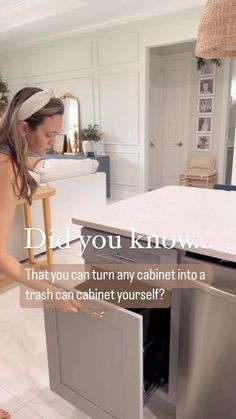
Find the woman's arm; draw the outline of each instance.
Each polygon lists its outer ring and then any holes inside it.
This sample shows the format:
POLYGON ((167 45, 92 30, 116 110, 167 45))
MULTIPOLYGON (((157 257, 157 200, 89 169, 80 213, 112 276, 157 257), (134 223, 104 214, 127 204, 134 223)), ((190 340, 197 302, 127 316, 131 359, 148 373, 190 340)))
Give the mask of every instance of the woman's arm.
MULTIPOLYGON (((53 292, 53 296, 58 289, 60 289, 45 281, 31 280, 27 279, 25 270, 22 264, 21 264, 14 258, 8 254, 7 247, 17 202, 17 197, 14 191, 15 178, 12 161, 6 154, 0 153, 0 272, 6 276, 18 282, 23 285, 42 292, 48 289, 53 292)), ((62 309, 65 311, 77 311, 81 305, 79 302, 61 301, 54 299, 53 302, 57 307, 62 309)))

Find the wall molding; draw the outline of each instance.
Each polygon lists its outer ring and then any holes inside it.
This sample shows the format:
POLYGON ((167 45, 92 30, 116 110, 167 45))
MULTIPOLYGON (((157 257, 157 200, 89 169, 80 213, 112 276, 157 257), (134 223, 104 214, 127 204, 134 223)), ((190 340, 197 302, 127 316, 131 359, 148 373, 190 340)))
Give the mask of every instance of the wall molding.
MULTIPOLYGON (((99 67, 105 67, 114 65, 127 64, 139 61, 139 53, 140 39, 139 41, 140 35, 138 31, 135 32, 126 33, 123 35, 136 35, 136 54, 137 54, 135 59, 126 60, 122 61, 114 61, 111 63, 104 64, 100 64, 99 47, 99 43, 101 43, 102 42, 104 38, 100 38, 100 39, 96 41, 97 65, 99 67)), ((114 38, 119 38, 117 34, 115 34, 114 38)))
POLYGON ((136 191, 131 191, 119 190, 111 188, 111 200, 118 200, 118 201, 130 198, 138 194, 137 193, 136 191))
POLYGON ((131 146, 135 147, 139 146, 140 140, 140 88, 140 75, 138 70, 129 70, 131 71, 119 72, 113 72, 105 74, 100 74, 98 77, 98 90, 99 110, 99 125, 103 125, 101 123, 102 118, 101 117, 101 108, 102 110, 101 101, 101 84, 100 82, 102 77, 108 76, 108 77, 112 76, 116 76, 128 74, 135 74, 137 77, 137 90, 138 102, 137 106, 138 110, 137 119, 137 128, 136 126, 137 132, 137 138, 135 142, 129 142, 126 138, 126 142, 122 144, 123 143, 117 142, 106 142, 106 145, 114 146, 112 145, 120 146, 124 145, 127 146, 131 146))
POLYGON ((227 151, 227 141, 228 135, 229 117, 230 101, 231 83, 228 81, 231 80, 232 70, 232 60, 224 60, 224 76, 222 96, 221 118, 220 133, 218 151, 218 182, 225 182, 225 175, 227 151))
MULTIPOLYGON (((5 15, 10 14, 13 12, 18 12, 26 9, 30 7, 31 8, 40 5, 42 5, 42 1, 40 0, 21 0, 18 4, 14 3, 16 4, 8 5, 8 6, 1 9, 1 15, 5 15)), ((45 0, 44 1, 45 3, 45 0)))
MULTIPOLYGON (((37 39, 24 41, 3 47, 0 48, 0 52, 8 51, 25 47, 36 46, 34 45, 44 44, 63 39, 67 39, 72 37, 79 36, 88 35, 94 32, 104 31, 108 29, 116 29, 120 27, 133 24, 134 27, 138 25, 139 26, 147 24, 150 21, 155 27, 155 18, 159 24, 164 17, 168 16, 172 17, 176 14, 187 14, 200 15, 204 5, 206 1, 202 0, 200 5, 190 7, 187 5, 179 6, 177 10, 172 7, 167 7, 161 10, 155 9, 145 13, 141 13, 131 16, 106 21, 98 24, 90 25, 84 27, 80 29, 75 29, 68 31, 63 31, 53 35, 45 37, 38 37, 37 39)), ((34 0, 39 1, 41 0, 34 0)))
POLYGON ((134 153, 124 152, 111 151, 110 150, 109 155, 115 154, 124 155, 130 155, 135 156, 137 157, 137 161, 136 165, 138 174, 137 177, 137 182, 134 183, 122 182, 111 181, 110 184, 113 185, 130 187, 134 188, 138 188, 139 186, 138 180, 139 172, 139 165, 140 167, 139 158, 139 154, 138 152, 134 153))
MULTIPOLYGON (((130 154, 139 155, 139 151, 132 150, 128 149, 130 150, 107 150, 105 149, 107 144, 105 143, 103 143, 104 149, 103 155, 104 153, 104 155, 111 154, 111 153, 114 154, 118 153, 119 154, 130 154)), ((123 144, 123 147, 126 147, 126 144, 123 144)))
MULTIPOLYGON (((93 49, 92 40, 88 41, 87 41, 85 46, 89 48, 88 57, 89 62, 84 65, 82 64, 68 70, 54 70, 50 72, 41 72, 37 73, 33 72, 33 68, 32 67, 34 59, 38 59, 39 61, 42 56, 42 60, 45 54, 58 54, 59 57, 63 56, 64 52, 67 52, 66 46, 49 48, 46 48, 42 50, 35 51, 33 50, 29 52, 29 58, 31 66, 31 72, 33 77, 42 76, 40 77, 45 76, 52 75, 60 73, 66 73, 75 71, 86 70, 91 70, 93 67, 93 49)), ((85 44, 85 41, 82 42, 85 44)))
POLYGON ((25 79, 33 77, 42 78, 46 77, 52 81, 57 80, 57 81, 61 80, 70 79, 70 80, 83 77, 102 76, 104 75, 123 74, 135 72, 139 73, 139 66, 135 63, 134 67, 132 62, 131 64, 126 63, 124 65, 120 64, 120 68, 116 71, 113 69, 111 73, 111 67, 101 68, 103 67, 78 68, 71 70, 61 70, 55 73, 55 72, 48 73, 35 75, 32 76, 31 74, 17 78, 18 77, 4 77, 9 81, 20 79, 25 79), (57 75, 57 79, 53 76, 56 74, 57 75), (130 68, 131 65, 133 68, 130 68))

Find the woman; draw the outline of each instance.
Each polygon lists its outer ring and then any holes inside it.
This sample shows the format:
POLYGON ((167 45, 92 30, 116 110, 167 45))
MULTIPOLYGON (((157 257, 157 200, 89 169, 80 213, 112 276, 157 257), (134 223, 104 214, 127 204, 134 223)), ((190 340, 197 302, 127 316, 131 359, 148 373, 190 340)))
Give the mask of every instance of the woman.
MULTIPOLYGON (((22 265, 14 258, 8 254, 7 246, 16 206, 19 197, 26 198, 30 203, 37 186, 36 182, 30 173, 32 166, 27 156, 28 152, 34 152, 40 155, 44 154, 52 147, 56 135, 61 129, 63 118, 64 109, 63 102, 59 99, 54 97, 50 89, 43 90, 35 87, 27 87, 20 90, 13 98, 10 103, 6 112, 0 122, 0 272, 4 275, 26 286, 42 292, 48 289, 52 292, 54 297, 53 304, 64 311, 72 311, 77 312, 81 306, 80 302, 72 301, 57 301, 55 297, 55 293, 59 289, 45 281, 31 281, 27 279, 22 265)), ((9 413, 0 408, 0 419, 10 419, 9 413)))

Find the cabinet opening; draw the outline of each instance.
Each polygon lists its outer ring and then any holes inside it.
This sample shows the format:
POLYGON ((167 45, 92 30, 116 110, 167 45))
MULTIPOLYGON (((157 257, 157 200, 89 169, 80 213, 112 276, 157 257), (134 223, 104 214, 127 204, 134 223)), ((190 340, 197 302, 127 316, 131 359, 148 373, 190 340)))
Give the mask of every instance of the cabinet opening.
POLYGON ((162 387, 168 387, 169 371, 169 359, 170 337, 170 308, 162 309, 157 308, 147 309, 142 309, 128 309, 143 316, 143 381, 144 403, 150 397, 157 388, 162 387))

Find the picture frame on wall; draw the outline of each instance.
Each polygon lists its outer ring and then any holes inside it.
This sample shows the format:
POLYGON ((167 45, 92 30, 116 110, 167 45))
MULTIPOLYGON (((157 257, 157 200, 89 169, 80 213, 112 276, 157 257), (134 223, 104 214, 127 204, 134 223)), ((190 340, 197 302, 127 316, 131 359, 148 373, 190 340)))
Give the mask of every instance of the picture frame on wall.
POLYGON ((204 64, 202 65, 201 66, 200 71, 200 75, 202 76, 206 76, 215 75, 216 73, 216 63, 215 63, 210 60, 205 60, 204 64))
POLYGON ((215 79, 214 77, 211 77, 207 78, 200 78, 199 81, 199 96, 213 96, 215 93, 215 79))
POLYGON ((197 119, 197 132, 200 133, 211 133, 212 131, 213 117, 211 116, 199 115, 197 119))
POLYGON ((199 97, 198 102, 198 114, 213 114, 214 106, 214 98, 212 97, 199 97))
POLYGON ((197 134, 196 139, 196 151, 211 151, 212 137, 212 135, 206 134, 197 134))

